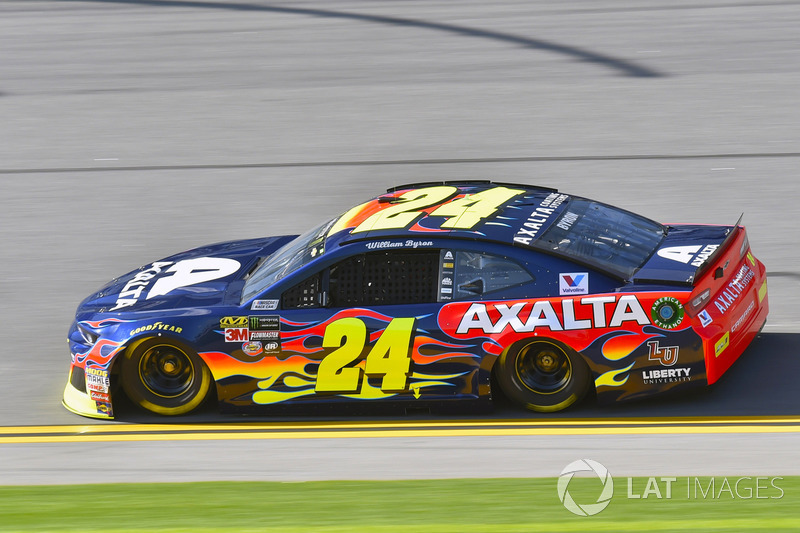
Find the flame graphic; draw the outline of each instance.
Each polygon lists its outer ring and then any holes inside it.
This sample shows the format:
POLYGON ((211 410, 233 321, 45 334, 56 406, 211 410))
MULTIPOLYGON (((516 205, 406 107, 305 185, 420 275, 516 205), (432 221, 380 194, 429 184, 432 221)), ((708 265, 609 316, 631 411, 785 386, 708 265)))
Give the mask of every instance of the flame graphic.
POLYGON ((419 335, 414 340, 412 351, 412 360, 415 364, 426 365, 451 358, 464 357, 475 358, 480 357, 474 353, 462 352, 455 352, 449 351, 433 355, 424 355, 422 352, 423 348, 430 351, 431 347, 442 350, 459 349, 467 349, 475 346, 473 345, 461 345, 442 342, 430 337, 419 335))
POLYGON ((610 338, 604 342, 601 351, 603 356, 607 359, 613 361, 617 361, 623 359, 631 354, 631 353, 648 340, 654 337, 663 337, 659 334, 638 333, 627 331, 623 331, 610 338))
POLYGON ((125 342, 117 342, 106 339, 99 339, 90 349, 85 352, 75 354, 75 360, 78 364, 82 364, 85 366, 89 366, 102 368, 107 366, 112 358, 123 348, 125 342))
POLYGON ((318 364, 319 362, 300 355, 292 355, 284 359, 272 356, 253 362, 240 361, 223 352, 203 352, 198 355, 205 361, 216 380, 238 375, 250 377, 261 380, 274 382, 284 374, 292 373, 314 378, 313 374, 306 372, 305 367, 309 364, 318 364))
POLYGON ((595 386, 598 387, 604 386, 613 387, 619 387, 623 385, 627 382, 629 375, 625 375, 624 379, 619 380, 615 379, 622 374, 629 371, 634 366, 635 362, 624 368, 607 371, 598 377, 595 381, 595 386))
POLYGON ((97 321, 81 321, 80 324, 84 324, 90 327, 95 329, 103 327, 110 325, 114 323, 122 323, 133 322, 130 320, 125 320, 114 318, 108 318, 97 321))

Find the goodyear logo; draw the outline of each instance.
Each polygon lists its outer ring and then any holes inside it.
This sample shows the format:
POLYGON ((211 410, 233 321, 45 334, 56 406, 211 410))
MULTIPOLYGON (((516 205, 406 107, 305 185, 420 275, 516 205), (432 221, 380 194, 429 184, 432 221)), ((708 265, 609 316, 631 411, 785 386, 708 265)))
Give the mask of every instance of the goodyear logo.
POLYGON ((730 336, 729 332, 726 332, 715 345, 715 357, 717 357, 728 347, 729 343, 729 336, 730 336))
POLYGON ((220 328, 246 328, 248 324, 248 317, 224 317, 220 319, 220 328))

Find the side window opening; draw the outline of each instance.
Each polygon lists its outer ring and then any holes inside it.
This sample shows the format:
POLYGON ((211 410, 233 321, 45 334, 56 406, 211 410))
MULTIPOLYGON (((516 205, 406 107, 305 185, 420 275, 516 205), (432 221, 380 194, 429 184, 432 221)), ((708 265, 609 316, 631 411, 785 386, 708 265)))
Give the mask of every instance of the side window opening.
POLYGON ((363 254, 346 259, 331 268, 329 281, 330 305, 334 307, 411 304, 437 302, 437 277, 439 270, 439 251, 389 251, 363 254))
POLYGON ((284 292, 281 299, 282 308, 287 309, 312 308, 319 307, 320 303, 321 285, 321 274, 317 273, 284 292))
POLYGON ((530 273, 513 260, 500 256, 478 252, 457 251, 455 255, 454 290, 454 299, 473 299, 492 292, 531 282, 534 278, 530 273))

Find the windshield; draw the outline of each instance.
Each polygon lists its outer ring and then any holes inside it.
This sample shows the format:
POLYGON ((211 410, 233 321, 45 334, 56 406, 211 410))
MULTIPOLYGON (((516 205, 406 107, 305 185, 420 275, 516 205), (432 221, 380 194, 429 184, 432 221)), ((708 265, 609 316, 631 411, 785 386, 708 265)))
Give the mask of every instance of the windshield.
POLYGON ((588 265, 593 265, 628 280, 650 257, 664 237, 664 229, 662 225, 638 215, 603 204, 581 199, 573 199, 559 219, 542 235, 537 244, 544 248, 572 258, 588 265))
POLYGON ((323 254, 326 234, 329 229, 336 219, 332 219, 318 226, 289 242, 267 258, 253 273, 247 280, 243 290, 241 303, 244 303, 284 277, 290 274, 323 254))

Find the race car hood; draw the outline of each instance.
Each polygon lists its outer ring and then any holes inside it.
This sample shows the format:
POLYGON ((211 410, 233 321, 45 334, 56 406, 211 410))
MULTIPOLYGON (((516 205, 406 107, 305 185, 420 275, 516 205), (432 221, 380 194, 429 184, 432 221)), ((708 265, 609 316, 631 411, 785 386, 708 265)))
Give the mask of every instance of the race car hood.
POLYGON ((644 265, 634 275, 632 281, 636 283, 675 284, 691 286, 702 268, 722 245, 736 226, 696 225, 669 225, 667 235, 656 250, 644 265))
POLYGON ((76 318, 82 320, 95 313, 129 314, 169 309, 207 307, 219 305, 238 305, 244 278, 261 259, 268 256, 295 236, 283 236, 225 242, 206 246, 177 254, 148 264, 113 280, 82 302, 77 311, 76 318))

